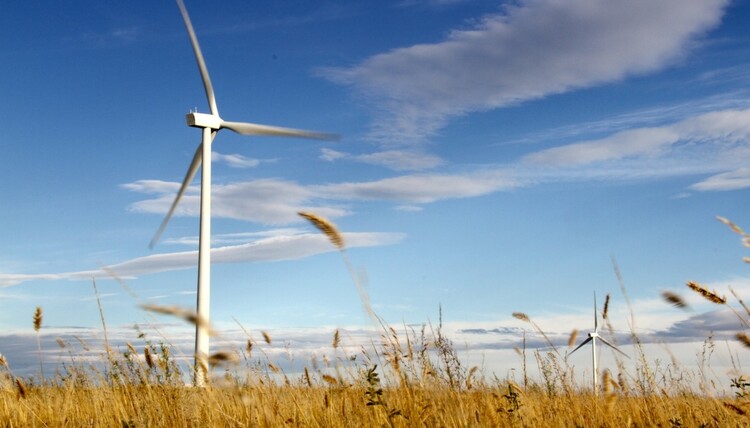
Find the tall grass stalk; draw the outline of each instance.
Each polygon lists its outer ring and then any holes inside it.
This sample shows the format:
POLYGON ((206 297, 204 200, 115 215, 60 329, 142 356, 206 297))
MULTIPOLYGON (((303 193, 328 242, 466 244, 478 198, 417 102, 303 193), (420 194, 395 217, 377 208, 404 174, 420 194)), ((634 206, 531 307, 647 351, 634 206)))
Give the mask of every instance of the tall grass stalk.
POLYGON ((43 362, 43 358, 41 350, 40 335, 40 330, 42 326, 43 318, 43 311, 41 306, 37 306, 35 310, 33 317, 33 327, 36 333, 36 338, 38 350, 38 354, 40 367, 40 374, 43 382, 45 377, 44 373, 43 362))

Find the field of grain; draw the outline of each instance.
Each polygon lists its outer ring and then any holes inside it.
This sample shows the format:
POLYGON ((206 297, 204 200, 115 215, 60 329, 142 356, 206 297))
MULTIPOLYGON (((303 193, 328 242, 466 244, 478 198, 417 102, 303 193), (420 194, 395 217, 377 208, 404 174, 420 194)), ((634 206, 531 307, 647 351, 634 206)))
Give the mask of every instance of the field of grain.
MULTIPOLYGON (((261 344, 248 339, 245 348, 218 352, 209 357, 209 384, 202 388, 192 386, 193 367, 177 361, 169 346, 146 341, 146 346, 127 344, 123 350, 101 349, 101 361, 78 361, 72 351, 68 362, 58 365, 54 374, 42 375, 41 356, 38 376, 16 377, 5 359, 0 360, 0 418, 6 426, 110 426, 133 427, 160 426, 316 426, 321 427, 442 426, 574 426, 588 427, 659 426, 669 427, 692 426, 722 427, 750 425, 750 384, 741 378, 733 380, 734 396, 719 396, 697 390, 693 384, 679 381, 695 373, 670 373, 674 383, 668 384, 659 368, 648 366, 646 355, 640 355, 634 372, 619 361, 617 371, 602 370, 599 391, 594 395, 590 384, 575 383, 574 371, 557 348, 544 350, 519 349, 519 371, 523 370, 523 381, 518 383, 487 374, 477 367, 463 364, 452 341, 442 333, 441 325, 404 334, 383 323, 379 340, 353 354, 343 346, 338 329, 332 333, 330 347, 340 357, 332 361, 308 361, 299 372, 286 373, 259 348, 273 340, 264 332, 261 344), (538 366, 539 377, 527 374, 526 356, 538 366)), ((717 298, 711 291, 693 283, 687 285, 710 300, 717 298)), ((182 317, 184 313, 165 307, 150 307, 154 310, 182 317)), ((31 319, 38 331, 43 314, 40 307, 31 319)), ((533 324, 525 313, 512 314, 533 324)), ((63 350, 72 346, 59 340, 58 344, 63 350)))
MULTIPOLYGON (((439 324, 398 332, 373 312, 365 291, 353 276, 365 308, 380 331, 368 346, 343 348, 340 330, 332 331, 330 349, 337 358, 308 361, 294 373, 287 373, 261 349, 273 339, 264 331, 260 344, 247 336, 244 348, 227 349, 199 359, 197 366, 186 363, 187 358, 177 358, 166 337, 156 343, 141 334, 120 348, 109 345, 104 311, 99 305, 104 339, 99 361, 79 360, 71 344, 57 338, 59 348, 70 356, 45 375, 41 341, 44 312, 39 306, 30 320, 37 335, 39 370, 35 376, 18 376, 0 353, 0 419, 4 426, 109 426, 132 427, 163 426, 223 427, 262 426, 369 427, 555 426, 576 427, 717 427, 750 426, 750 382, 740 376, 730 380, 733 395, 719 394, 715 389, 690 381, 702 377, 686 368, 652 366, 634 330, 631 336, 636 352, 630 365, 618 356, 615 370, 601 369, 598 391, 576 380, 574 368, 568 363, 564 344, 555 344, 527 314, 517 311, 510 315, 530 325, 550 346, 540 349, 518 348, 520 382, 487 373, 480 367, 464 364, 452 340, 443 331, 441 312, 439 324), (197 373, 207 378, 206 387, 192 387, 197 373), (536 365, 532 376, 527 363, 536 365)), ((695 293, 715 305, 732 306, 740 325, 750 326, 750 309, 733 290, 733 301, 695 282, 688 282, 686 292, 695 293)), ((188 309, 144 304, 142 309, 201 325, 202 321, 188 309)), ((334 225, 312 215, 311 220, 342 252, 346 266, 353 272, 344 252, 344 242, 334 225)), ((664 292, 665 303, 683 309, 686 304, 680 293, 664 292)), ((606 329, 612 329, 608 319, 609 295, 599 312, 606 329)), ((748 235, 728 220, 720 218, 747 243, 748 235)), ((750 338, 738 331, 736 341, 750 348, 750 338)), ((574 330, 568 342, 568 351, 575 345, 577 334, 574 330)))

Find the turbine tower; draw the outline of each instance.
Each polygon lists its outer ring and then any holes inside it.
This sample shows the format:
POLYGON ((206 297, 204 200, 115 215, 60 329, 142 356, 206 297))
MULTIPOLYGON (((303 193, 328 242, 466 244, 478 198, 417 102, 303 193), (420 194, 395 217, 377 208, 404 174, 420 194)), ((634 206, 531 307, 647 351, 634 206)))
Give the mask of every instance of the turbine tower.
POLYGON ((260 135, 305 138, 324 140, 338 140, 338 135, 242 122, 232 122, 223 120, 219 115, 212 85, 200 47, 186 8, 182 0, 177 0, 192 46, 196 60, 202 79, 211 114, 192 112, 187 115, 188 126, 202 129, 202 141, 195 153, 179 190, 169 210, 149 245, 152 249, 158 241, 175 211, 181 199, 200 167, 201 176, 199 254, 197 296, 197 315, 195 347, 195 382, 199 387, 204 385, 208 367, 207 357, 209 350, 208 327, 210 304, 210 250, 211 204, 211 145, 218 131, 227 129, 243 135, 260 135))
POLYGON ((598 334, 598 318, 596 300, 596 296, 594 293, 594 331, 588 333, 588 338, 580 344, 567 355, 566 358, 591 341, 592 349, 593 379, 593 387, 595 396, 598 395, 598 369, 597 362, 596 343, 597 339, 614 350, 629 358, 625 353, 607 341, 598 334))

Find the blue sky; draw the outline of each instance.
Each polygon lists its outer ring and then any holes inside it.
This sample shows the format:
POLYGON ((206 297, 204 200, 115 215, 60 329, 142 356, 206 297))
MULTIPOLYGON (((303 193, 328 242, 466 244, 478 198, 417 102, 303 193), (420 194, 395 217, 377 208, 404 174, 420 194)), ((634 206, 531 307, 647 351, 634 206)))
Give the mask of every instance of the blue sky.
MULTIPOLYGON (((500 2, 462 0, 335 1, 187 3, 209 70, 223 119, 341 133, 341 142, 244 137, 224 130, 214 142, 212 322, 236 329, 233 317, 252 328, 294 332, 370 325, 340 254, 295 212, 304 209, 330 218, 346 234, 348 256, 358 271, 365 272, 373 308, 392 324, 435 321, 439 304, 456 333, 521 325, 509 314, 521 310, 561 337, 573 328, 585 329, 590 321, 591 292, 613 294, 613 305, 624 305, 610 259, 616 258, 642 323, 653 332, 667 333, 703 315, 679 312, 660 301, 661 290, 683 291, 685 281, 695 280, 727 293, 727 286, 750 293, 750 267, 741 261, 747 250, 715 216, 721 215, 750 228, 747 197, 750 181, 750 34, 745 23, 750 11, 747 1, 695 0, 607 2, 535 0, 500 2)), ((172 2, 74 2, 39 7, 21 2, 6 5, 0 20, 2 94, 0 139, 3 148, 0 270, 1 328, 14 337, 30 332, 33 308, 43 305, 47 329, 96 329, 101 325, 90 279, 96 276, 108 324, 125 329, 147 318, 137 303, 195 306, 198 192, 196 180, 154 252, 147 245, 169 207, 201 136, 184 122, 190 109, 209 110, 178 6, 172 2), (131 297, 101 266, 120 275, 138 298, 131 297)))

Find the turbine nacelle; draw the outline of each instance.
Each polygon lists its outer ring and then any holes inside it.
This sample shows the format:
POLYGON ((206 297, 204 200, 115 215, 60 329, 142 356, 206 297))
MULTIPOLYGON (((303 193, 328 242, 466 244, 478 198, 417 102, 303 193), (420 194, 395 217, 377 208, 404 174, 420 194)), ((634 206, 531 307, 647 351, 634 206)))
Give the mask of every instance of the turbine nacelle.
POLYGON ((218 115, 208 114, 202 113, 192 112, 186 115, 186 119, 188 126, 192 127, 201 128, 207 128, 215 130, 221 129, 223 121, 218 115))

